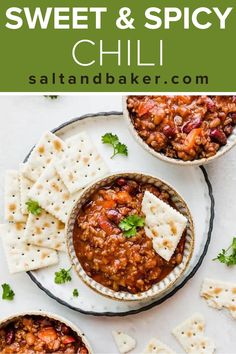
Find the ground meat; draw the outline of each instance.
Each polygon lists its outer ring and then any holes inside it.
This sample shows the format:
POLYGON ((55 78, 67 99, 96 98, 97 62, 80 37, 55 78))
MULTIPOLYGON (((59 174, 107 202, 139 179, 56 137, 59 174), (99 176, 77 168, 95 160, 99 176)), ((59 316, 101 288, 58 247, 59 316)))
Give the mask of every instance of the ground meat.
POLYGON ((169 194, 152 185, 139 183, 133 180, 123 178, 119 178, 113 183, 96 191, 80 211, 78 215, 73 235, 74 245, 77 256, 83 268, 88 275, 101 284, 115 291, 126 291, 134 294, 145 291, 151 288, 153 284, 157 283, 169 274, 175 266, 181 263, 184 250, 185 238, 185 233, 184 233, 174 254, 169 262, 166 261, 155 252, 152 245, 152 240, 147 237, 143 228, 139 228, 135 236, 126 238, 119 226, 120 221, 125 217, 129 215, 137 215, 142 216, 141 207, 144 192, 147 190, 154 194, 161 199, 175 207, 170 198, 169 194))
POLYGON ((14 353, 22 354, 46 354, 50 353, 59 354, 87 354, 89 353, 81 338, 74 331, 64 324, 58 321, 42 316, 23 316, 0 329, 0 354, 16 354, 14 353))
POLYGON ((129 96, 127 100, 127 106, 134 126, 137 132, 144 141, 152 148, 156 151, 162 153, 171 158, 181 159, 185 161, 211 157, 215 155, 221 146, 227 144, 227 137, 231 134, 236 123, 236 101, 235 96, 129 96))

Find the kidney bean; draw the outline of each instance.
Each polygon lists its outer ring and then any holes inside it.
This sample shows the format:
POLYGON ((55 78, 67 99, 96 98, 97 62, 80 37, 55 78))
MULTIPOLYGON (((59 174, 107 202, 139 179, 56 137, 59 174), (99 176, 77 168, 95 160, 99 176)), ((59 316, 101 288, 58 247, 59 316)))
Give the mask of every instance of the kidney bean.
POLYGON ((63 324, 62 323, 61 332, 64 334, 68 334, 70 332, 70 328, 63 324))
POLYGON ((224 133, 228 136, 231 134, 234 128, 233 127, 230 123, 229 125, 226 125, 223 130, 224 130, 224 133))
POLYGON ((119 180, 118 178, 116 182, 119 186, 123 186, 127 184, 127 180, 126 180, 123 178, 119 178, 119 180))
POLYGON ((62 323, 58 322, 56 322, 54 326, 54 328, 55 328, 57 332, 61 332, 62 330, 62 323))
POLYGON ((13 329, 11 329, 7 331, 5 340, 8 345, 12 344, 15 338, 15 334, 13 329))
POLYGON ((98 219, 98 223, 101 229, 106 232, 107 235, 110 235, 121 232, 120 231, 120 230, 113 225, 105 216, 101 215, 98 219))
POLYGON ((165 127, 164 125, 163 131, 164 135, 169 139, 173 138, 176 134, 175 128, 171 127, 170 125, 166 125, 165 127))
POLYGON ((218 142, 222 145, 225 145, 227 142, 227 138, 224 132, 218 129, 214 129, 210 131, 210 136, 213 140, 218 142))
POLYGON ((200 127, 202 122, 201 118, 199 117, 197 117, 192 120, 190 120, 185 123, 184 124, 182 128, 182 132, 187 134, 191 132, 192 130, 200 127))
POLYGON ((210 112, 214 112, 216 108, 216 106, 214 102, 213 103, 212 99, 209 98, 208 102, 207 103, 207 107, 210 112))
POLYGON ((106 214, 109 220, 113 221, 114 223, 118 225, 122 218, 122 216, 118 211, 114 209, 109 209, 111 210, 107 210, 106 214))
POLYGON ((236 112, 233 112, 229 114, 229 116, 232 120, 233 123, 236 124, 236 112))
POLYGON ((127 192, 131 195, 135 195, 138 191, 138 184, 134 181, 128 181, 128 183, 124 186, 123 186, 122 190, 126 191, 127 192))

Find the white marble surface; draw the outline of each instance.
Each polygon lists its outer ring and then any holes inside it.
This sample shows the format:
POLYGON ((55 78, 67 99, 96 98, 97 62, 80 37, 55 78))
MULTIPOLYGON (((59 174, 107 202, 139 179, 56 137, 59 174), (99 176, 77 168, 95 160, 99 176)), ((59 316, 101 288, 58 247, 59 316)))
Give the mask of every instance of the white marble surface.
MULTIPOLYGON (((223 265, 212 261, 219 251, 228 245, 236 234, 235 214, 236 210, 236 148, 221 159, 206 168, 213 186, 216 205, 215 210, 216 214, 212 239, 206 258, 194 278, 190 281, 173 297, 159 306, 141 314, 120 318, 93 317, 80 314, 64 307, 45 295, 29 278, 26 274, 9 275, 2 250, 0 245, 0 284, 5 282, 11 284, 16 294, 14 301, 10 302, 0 300, 0 319, 16 312, 23 311, 41 309, 57 313, 68 318, 82 328, 87 335, 96 354, 118 353, 111 335, 111 330, 118 329, 126 331, 138 341, 135 353, 140 353, 149 339, 154 335, 171 347, 178 353, 184 353, 171 334, 171 329, 181 321, 196 311, 201 312, 205 316, 207 324, 206 329, 207 335, 215 339, 218 354, 236 354, 236 339, 235 335, 236 323, 226 311, 218 311, 208 307, 205 302, 199 296, 200 285, 205 276, 230 281, 236 281, 236 268, 228 269, 223 265)), ((102 111, 121 110, 121 95, 113 96, 64 96, 52 101, 42 96, 0 96, 0 200, 3 201, 3 191, 4 171, 9 168, 17 168, 19 162, 23 160, 29 149, 37 140, 40 133, 45 130, 54 128, 65 121, 85 113, 102 111)), ((3 202, 0 203, 1 220, 3 220, 3 202)))

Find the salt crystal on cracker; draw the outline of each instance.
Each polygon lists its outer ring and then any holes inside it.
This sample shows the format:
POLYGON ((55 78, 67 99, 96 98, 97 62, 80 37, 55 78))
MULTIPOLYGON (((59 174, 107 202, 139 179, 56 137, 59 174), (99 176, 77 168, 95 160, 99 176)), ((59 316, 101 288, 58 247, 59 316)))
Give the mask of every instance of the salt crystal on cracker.
POLYGON ((236 319, 236 284, 233 283, 220 281, 207 278, 203 281, 203 282, 200 295, 205 299, 206 299, 208 305, 216 309, 220 309, 225 308, 229 310, 233 318, 236 319))
POLYGON ((5 181, 5 218, 7 221, 14 222, 25 222, 27 218, 22 212, 21 210, 20 201, 20 189, 19 172, 16 170, 9 170, 6 172, 5 181))
POLYGON ((183 348, 187 353, 198 354, 213 354, 215 350, 215 346, 212 340, 205 336, 205 321, 204 317, 200 314, 196 313, 176 327, 172 332, 183 348))
POLYGON ((144 354, 175 354, 175 352, 166 345, 160 341, 155 338, 152 338, 148 343, 143 353, 144 354))
POLYGON ((66 223, 69 213, 81 192, 78 192, 74 194, 70 194, 57 172, 54 166, 52 164, 46 168, 44 172, 33 186, 29 193, 29 197, 33 200, 37 201, 41 207, 58 219, 64 223, 66 223))
POLYGON ((60 221, 46 211, 42 210, 41 215, 36 215, 30 214, 26 223, 23 238, 25 242, 33 244, 38 246, 45 247, 65 252, 66 248, 65 239, 65 224, 60 221))
POLYGON ((23 165, 21 170, 24 176, 28 178, 33 181, 37 180, 51 162, 56 160, 56 158, 61 157, 64 151, 65 147, 65 143, 58 137, 54 134, 49 131, 43 134, 39 141, 33 149, 27 161, 23 165))
POLYGON ((59 174, 70 193, 74 193, 86 186, 90 183, 97 179, 106 175, 109 171, 104 161, 91 140, 85 132, 83 132, 70 138, 66 141, 67 147, 64 154, 62 158, 56 162, 56 168, 59 174))
POLYGON ((20 202, 21 212, 25 215, 29 214, 26 203, 29 200, 28 195, 28 194, 34 183, 30 180, 27 178, 20 172, 19 174, 20 186, 20 202))
POLYGON ((134 338, 123 332, 119 331, 112 331, 112 334, 118 349, 121 354, 124 354, 130 351, 135 348, 136 344, 136 342, 134 338))
POLYGON ((153 194, 148 191, 145 191, 142 203, 142 211, 145 215, 145 231, 147 236, 152 239, 153 243, 153 247, 158 254, 167 261, 170 260, 177 246, 186 227, 188 222, 187 218, 180 213, 169 205, 158 198, 153 194))
POLYGON ((51 249, 34 246, 28 244, 23 241, 23 236, 25 225, 24 223, 11 223, 7 224, 0 225, 0 236, 2 239, 9 270, 10 273, 15 273, 25 271, 33 270, 49 266, 58 263, 58 256, 56 251, 51 249))

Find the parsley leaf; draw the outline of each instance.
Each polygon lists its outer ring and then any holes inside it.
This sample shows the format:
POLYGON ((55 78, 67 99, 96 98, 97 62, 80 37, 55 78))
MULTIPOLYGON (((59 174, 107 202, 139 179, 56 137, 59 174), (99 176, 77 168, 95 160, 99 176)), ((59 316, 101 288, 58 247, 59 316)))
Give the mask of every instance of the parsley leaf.
POLYGON ((126 145, 121 143, 119 140, 118 136, 114 134, 110 133, 106 133, 106 134, 102 136, 102 143, 104 144, 108 144, 112 145, 113 149, 113 155, 110 157, 112 158, 118 154, 119 154, 123 155, 128 156, 128 149, 126 145))
POLYGON ((72 278, 70 274, 71 267, 67 270, 62 268, 59 270, 61 271, 55 272, 55 276, 54 281, 56 284, 63 284, 67 282, 69 282, 73 279, 72 278))
POLYGON ((115 153, 114 157, 117 154, 122 154, 126 156, 128 156, 128 149, 126 145, 119 142, 115 147, 115 153))
POLYGON ((119 224, 120 229, 123 231, 124 231, 124 236, 128 238, 129 238, 136 235, 138 226, 139 227, 143 227, 145 222, 145 218, 138 215, 130 215, 122 220, 119 224))
POLYGON ((79 295, 79 293, 77 289, 74 289, 73 291, 73 295, 74 297, 78 297, 79 295))
POLYGON ((217 257, 213 259, 213 261, 217 260, 222 263, 226 264, 227 266, 231 266, 236 265, 236 237, 234 237, 232 242, 231 244, 226 250, 224 249, 219 253, 217 257))
POLYGON ((35 201, 31 199, 29 199, 26 203, 28 212, 32 214, 37 216, 41 214, 42 210, 42 209, 37 201, 35 201))
POLYGON ((106 134, 102 136, 102 142, 105 144, 109 144, 114 145, 118 143, 119 141, 119 140, 118 136, 111 133, 106 133, 106 134))
POLYGON ((15 294, 13 290, 11 288, 9 284, 8 284, 5 283, 1 285, 3 290, 2 297, 3 300, 7 300, 12 301, 14 298, 15 294))

